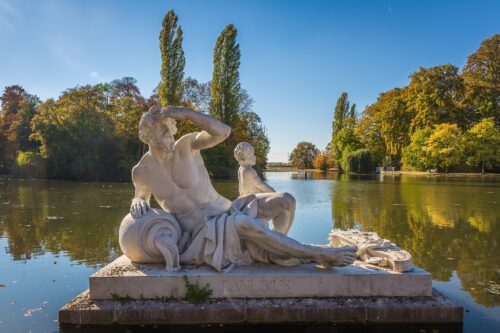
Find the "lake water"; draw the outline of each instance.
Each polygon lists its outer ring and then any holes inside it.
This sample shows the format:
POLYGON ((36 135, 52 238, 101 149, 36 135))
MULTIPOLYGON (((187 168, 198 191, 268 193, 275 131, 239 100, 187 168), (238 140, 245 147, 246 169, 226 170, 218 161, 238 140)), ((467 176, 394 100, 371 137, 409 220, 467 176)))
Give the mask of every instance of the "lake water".
MULTIPOLYGON (((432 176, 426 177, 399 176, 341 177, 316 173, 292 173, 268 172, 266 181, 277 190, 291 193, 297 200, 296 219, 289 236, 307 243, 326 243, 330 228, 356 228, 378 232, 380 236, 391 240, 411 253, 415 263, 433 274, 434 287, 465 307, 465 317, 463 331, 468 332, 500 332, 500 177, 471 177, 465 178, 432 176)), ((121 219, 128 212, 134 186, 126 183, 80 183, 60 181, 14 180, 0 178, 0 332, 58 332, 58 308, 88 287, 88 276, 121 254, 118 243, 118 230, 121 219)), ((216 189, 224 196, 234 199, 237 195, 237 182, 215 182, 216 189)))

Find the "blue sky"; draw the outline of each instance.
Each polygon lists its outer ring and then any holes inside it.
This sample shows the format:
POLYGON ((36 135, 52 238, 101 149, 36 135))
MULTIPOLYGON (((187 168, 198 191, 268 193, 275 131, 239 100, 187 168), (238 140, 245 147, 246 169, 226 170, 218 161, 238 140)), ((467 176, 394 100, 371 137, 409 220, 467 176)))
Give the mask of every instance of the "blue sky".
POLYGON ((210 80, 212 72, 212 52, 217 37, 227 24, 232 23, 237 27, 241 53, 240 82, 255 100, 254 109, 262 118, 271 142, 270 161, 286 161, 289 153, 300 140, 311 141, 322 150, 330 139, 333 108, 338 97, 344 91, 348 92, 351 102, 357 103, 359 112, 375 101, 379 93, 408 83, 408 75, 422 66, 427 67, 450 63, 461 68, 483 40, 500 32, 500 1, 242 1, 162 1, 31 0, 0 0, 0 89, 12 84, 20 84, 29 92, 42 98, 57 97, 65 88, 108 81, 126 76, 137 78, 142 94, 148 97, 160 79, 160 58, 158 38, 164 14, 170 9, 175 9, 184 32, 184 49, 186 57, 185 75, 204 81, 210 80))

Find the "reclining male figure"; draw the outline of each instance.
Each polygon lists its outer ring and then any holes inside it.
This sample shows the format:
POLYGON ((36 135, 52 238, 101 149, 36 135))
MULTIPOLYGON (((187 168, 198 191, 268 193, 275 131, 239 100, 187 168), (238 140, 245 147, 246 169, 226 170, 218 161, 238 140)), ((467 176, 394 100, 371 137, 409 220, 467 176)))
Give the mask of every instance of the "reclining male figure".
MULTIPOLYGON (((141 117, 139 134, 140 140, 149 145, 149 150, 132 170, 132 178, 135 189, 135 195, 131 207, 131 214, 135 219, 147 214, 151 193, 161 207, 176 217, 183 230, 192 234, 197 232, 206 225, 207 218, 226 213, 231 208, 231 201, 218 194, 213 187, 199 150, 212 147, 223 141, 230 135, 231 129, 217 119, 184 107, 170 106, 162 108, 153 107, 141 117), (176 141, 172 138, 176 132, 176 120, 189 119, 203 131, 186 134, 176 141)), ((343 266, 350 265, 355 259, 356 247, 326 248, 301 243, 285 235, 268 229, 258 219, 240 213, 235 220, 234 227, 241 241, 250 241, 266 251, 282 257, 312 260, 326 265, 343 266)), ((217 242, 226 242, 219 238, 217 242)))

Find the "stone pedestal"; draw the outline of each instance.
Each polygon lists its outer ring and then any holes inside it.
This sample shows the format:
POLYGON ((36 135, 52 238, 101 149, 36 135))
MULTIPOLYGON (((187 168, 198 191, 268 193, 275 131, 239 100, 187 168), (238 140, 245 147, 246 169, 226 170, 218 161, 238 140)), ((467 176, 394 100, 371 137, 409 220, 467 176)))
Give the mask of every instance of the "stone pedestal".
POLYGON ((184 298, 186 290, 183 276, 187 276, 191 284, 197 281, 201 287, 208 284, 212 292, 211 298, 283 298, 316 297, 322 298, 335 297, 387 297, 394 296, 405 297, 432 296, 431 274, 415 266, 410 272, 398 273, 382 268, 359 262, 347 267, 333 267, 325 269, 312 264, 306 264, 295 267, 286 267, 264 264, 256 264, 249 266, 240 266, 228 273, 220 273, 207 266, 197 267, 185 267, 179 272, 165 272, 163 265, 148 265, 131 263, 127 257, 122 256, 90 277, 90 298, 96 300, 112 299, 112 294, 133 299, 154 299, 167 297, 184 298))
POLYGON ((378 267, 358 262, 349 267, 324 269, 312 264, 289 268, 262 264, 238 267, 229 273, 219 273, 208 267, 184 267, 181 271, 173 273, 166 272, 161 265, 139 265, 131 263, 127 257, 122 256, 90 277, 90 288, 64 306, 59 313, 59 322, 63 325, 75 326, 112 325, 231 325, 305 323, 365 324, 438 324, 461 323, 463 318, 463 309, 431 288, 431 274, 417 267, 406 273, 397 273, 378 267), (192 304, 183 299, 185 292, 184 275, 192 283, 197 281, 201 287, 208 284, 213 297, 199 304, 192 304))
MULTIPOLYGON (((63 327, 67 325, 80 327, 100 325, 153 325, 184 326, 213 325, 218 327, 223 325, 292 324, 329 324, 368 325, 395 324, 399 325, 460 324, 463 319, 463 309, 434 290, 433 297, 365 297, 347 298, 343 297, 331 298, 280 298, 258 299, 222 299, 212 300, 199 304, 191 304, 181 300, 174 300, 163 302, 149 300, 121 302, 110 300, 91 300, 87 290, 64 306, 59 313, 59 322, 63 327)), ((138 331, 142 328, 135 328, 130 331, 138 331)), ((404 327, 399 327, 404 331, 404 327)))

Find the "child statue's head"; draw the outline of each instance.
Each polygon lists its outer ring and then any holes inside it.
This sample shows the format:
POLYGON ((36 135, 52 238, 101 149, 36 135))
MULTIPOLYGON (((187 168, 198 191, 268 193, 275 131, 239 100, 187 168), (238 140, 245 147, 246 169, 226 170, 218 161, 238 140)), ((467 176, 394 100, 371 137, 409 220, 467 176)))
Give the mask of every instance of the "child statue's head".
POLYGON ((255 165, 256 161, 256 159, 253 146, 249 143, 245 142, 240 142, 235 148, 234 153, 235 159, 239 162, 240 166, 251 166, 255 165))

